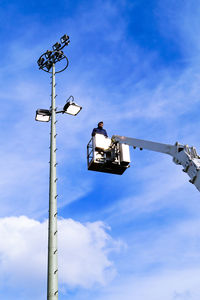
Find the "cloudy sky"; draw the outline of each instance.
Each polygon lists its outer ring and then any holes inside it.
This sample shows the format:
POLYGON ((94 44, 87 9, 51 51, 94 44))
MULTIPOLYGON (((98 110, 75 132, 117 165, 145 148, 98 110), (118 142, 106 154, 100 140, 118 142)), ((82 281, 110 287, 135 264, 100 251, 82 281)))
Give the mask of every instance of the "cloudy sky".
POLYGON ((35 122, 35 109, 50 107, 50 75, 38 69, 36 62, 40 55, 52 46, 65 33, 69 35, 71 42, 65 51, 69 61, 68 69, 56 77, 57 106, 62 108, 70 94, 84 108, 77 117, 59 115, 57 124, 58 198, 59 234, 59 299, 84 300, 161 300, 200 300, 200 205, 199 192, 188 182, 189 177, 165 155, 146 151, 131 150, 131 167, 121 176, 87 171, 86 148, 92 132, 98 121, 103 120, 109 136, 115 134, 172 144, 177 141, 197 148, 200 154, 199 126, 200 74, 200 3, 196 0, 135 0, 51 1, 1 0, 0 16, 1 58, 0 72, 1 124, 1 141, 0 154, 1 160, 0 201, 0 300, 41 300, 46 298, 47 242, 49 155, 49 123, 35 122))

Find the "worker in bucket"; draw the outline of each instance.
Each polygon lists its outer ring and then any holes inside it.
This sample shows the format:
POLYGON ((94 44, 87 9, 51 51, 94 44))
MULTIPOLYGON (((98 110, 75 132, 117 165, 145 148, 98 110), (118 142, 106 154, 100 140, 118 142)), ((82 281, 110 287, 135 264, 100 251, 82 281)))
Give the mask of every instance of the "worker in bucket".
POLYGON ((108 137, 107 133, 105 129, 103 129, 103 124, 104 126, 103 121, 101 121, 98 123, 98 127, 93 129, 92 134, 92 136, 95 136, 96 132, 97 134, 101 134, 105 136, 106 137, 108 137))

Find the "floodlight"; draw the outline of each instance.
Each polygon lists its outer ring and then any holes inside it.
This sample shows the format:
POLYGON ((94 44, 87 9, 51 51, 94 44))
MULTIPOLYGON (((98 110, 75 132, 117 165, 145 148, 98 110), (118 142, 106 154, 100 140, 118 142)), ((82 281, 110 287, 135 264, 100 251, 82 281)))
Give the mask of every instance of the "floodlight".
POLYGON ((60 40, 62 44, 63 43, 69 43, 69 36, 65 34, 65 35, 62 36, 60 40))
POLYGON ((44 65, 47 69, 49 71, 51 68, 53 63, 51 63, 53 62, 49 60, 47 61, 46 61, 44 65))
POLYGON ((63 108, 63 112, 68 114, 76 116, 81 110, 83 108, 77 104, 76 103, 72 101, 68 101, 63 108))
POLYGON ((63 57, 63 51, 56 51, 55 54, 56 59, 61 60, 63 57))
POLYGON ((38 109, 36 112, 35 120, 37 121, 44 122, 49 122, 50 120, 51 112, 49 110, 45 109, 38 109))
POLYGON ((45 54, 45 56, 48 60, 51 56, 52 54, 52 51, 48 50, 47 50, 45 54))
POLYGON ((40 57, 37 62, 39 67, 41 67, 44 63, 45 59, 42 57, 40 57))
POLYGON ((54 51, 59 50, 61 48, 61 44, 57 42, 58 43, 55 43, 52 47, 54 51))

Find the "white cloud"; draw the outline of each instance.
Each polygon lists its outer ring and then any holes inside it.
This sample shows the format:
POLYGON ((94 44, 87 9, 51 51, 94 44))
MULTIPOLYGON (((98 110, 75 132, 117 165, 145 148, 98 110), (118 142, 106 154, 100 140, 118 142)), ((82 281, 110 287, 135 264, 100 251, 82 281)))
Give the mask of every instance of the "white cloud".
POLYGON ((62 227, 60 229, 60 246, 62 250, 60 250, 60 256, 61 282, 69 285, 73 287, 78 285, 84 287, 92 287, 96 283, 105 285, 115 274, 114 266, 108 258, 109 253, 113 248, 118 249, 119 244, 113 244, 113 241, 110 236, 106 233, 104 224, 102 222, 88 223, 85 226, 78 222, 75 222, 71 220, 62 220, 62 227))
MULTIPOLYGON (((74 288, 78 286, 85 288, 91 287, 96 284, 104 285, 112 279, 115 275, 115 268, 109 257, 110 252, 120 250, 121 243, 113 240, 111 236, 107 233, 108 228, 101 222, 97 222, 82 224, 71 219, 58 220, 59 235, 58 239, 59 247, 59 277, 60 283, 74 288)), ((24 216, 18 217, 0 218, 0 234, 2 242, 0 246, 0 267, 1 271, 0 280, 0 288, 7 286, 14 289, 27 291, 27 287, 31 286, 40 290, 44 286, 46 277, 47 247, 47 221, 42 223, 24 216)))

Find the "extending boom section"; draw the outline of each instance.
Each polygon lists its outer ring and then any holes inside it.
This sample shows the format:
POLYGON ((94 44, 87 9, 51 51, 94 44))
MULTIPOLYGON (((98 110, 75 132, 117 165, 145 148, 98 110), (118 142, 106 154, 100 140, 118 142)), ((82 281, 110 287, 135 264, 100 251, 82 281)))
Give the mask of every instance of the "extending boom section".
POLYGON ((198 190, 200 191, 200 157, 197 153, 195 148, 194 147, 190 147, 187 145, 182 145, 177 142, 173 145, 158 143, 139 139, 131 138, 123 136, 114 135, 112 138, 112 143, 115 144, 126 144, 130 146, 133 146, 134 150, 136 148, 145 149, 158 152, 167 154, 172 156, 173 158, 173 162, 179 165, 183 165, 183 171, 187 173, 191 179, 188 181, 195 185, 198 190))
POLYGON ((143 140, 141 139, 131 138, 123 136, 114 135, 112 138, 112 141, 115 142, 123 143, 134 147, 135 148, 145 149, 157 152, 159 152, 171 155, 172 156, 174 156, 175 152, 175 146, 173 145, 165 144, 149 141, 143 140))

